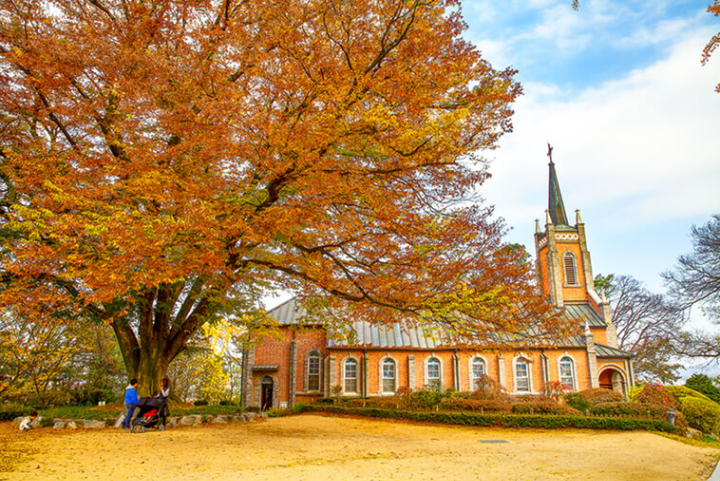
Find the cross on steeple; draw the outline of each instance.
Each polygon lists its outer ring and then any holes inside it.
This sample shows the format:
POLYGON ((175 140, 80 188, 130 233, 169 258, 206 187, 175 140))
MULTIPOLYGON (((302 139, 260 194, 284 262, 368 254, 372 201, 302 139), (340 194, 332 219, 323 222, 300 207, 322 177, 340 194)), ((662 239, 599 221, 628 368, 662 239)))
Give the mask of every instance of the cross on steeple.
POLYGON ((551 164, 553 163, 552 158, 552 153, 553 147, 549 144, 551 143, 547 142, 548 147, 548 151, 547 156, 549 157, 550 163, 551 164))

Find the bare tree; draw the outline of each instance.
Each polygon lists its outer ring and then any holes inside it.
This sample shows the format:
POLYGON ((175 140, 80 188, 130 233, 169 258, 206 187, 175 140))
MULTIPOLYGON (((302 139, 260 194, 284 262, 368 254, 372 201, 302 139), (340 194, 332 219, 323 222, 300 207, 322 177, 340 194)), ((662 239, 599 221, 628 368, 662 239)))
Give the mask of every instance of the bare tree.
POLYGON ((673 357, 676 353, 681 330, 686 321, 681 306, 667 296, 651 292, 638 280, 630 276, 616 276, 611 274, 607 276, 598 275, 595 280, 596 286, 599 290, 605 290, 611 305, 613 321, 617 328, 619 347, 636 355, 634 360, 637 377, 645 380, 667 383, 679 379, 677 371, 681 366, 673 357))
MULTIPOLYGON (((673 297, 686 310, 696 307, 711 321, 716 324, 720 324, 720 215, 715 214, 707 224, 699 227, 693 226, 691 233, 693 251, 689 254, 680 257, 674 270, 663 274, 673 297)), ((706 332, 698 331, 684 335, 682 347, 683 354, 693 357, 720 358, 720 337, 706 332)))

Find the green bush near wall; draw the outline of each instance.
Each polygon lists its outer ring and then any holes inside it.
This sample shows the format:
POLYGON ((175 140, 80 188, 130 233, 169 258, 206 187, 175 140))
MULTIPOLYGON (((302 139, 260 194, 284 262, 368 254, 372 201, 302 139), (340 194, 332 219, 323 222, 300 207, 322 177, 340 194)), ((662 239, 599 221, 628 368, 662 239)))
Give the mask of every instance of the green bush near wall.
POLYGON ((663 420, 603 417, 594 417, 559 415, 498 414, 485 414, 466 412, 443 412, 401 411, 389 409, 371 408, 357 408, 341 406, 313 405, 304 410, 340 414, 347 414, 389 419, 399 419, 457 425, 489 427, 530 428, 556 429, 561 428, 598 429, 623 430, 648 430, 674 433, 676 428, 663 420))
POLYGON ((712 400, 688 396, 680 399, 680 407, 690 426, 703 432, 718 435, 720 432, 720 405, 712 400))

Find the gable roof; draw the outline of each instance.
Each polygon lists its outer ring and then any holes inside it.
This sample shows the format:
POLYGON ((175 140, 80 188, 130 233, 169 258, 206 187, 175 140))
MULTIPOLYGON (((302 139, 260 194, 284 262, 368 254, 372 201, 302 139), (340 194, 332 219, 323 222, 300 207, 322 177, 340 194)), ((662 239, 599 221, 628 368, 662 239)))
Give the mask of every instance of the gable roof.
MULTIPOLYGON (((354 321, 345 333, 330 328, 327 337, 327 348, 355 347, 374 348, 397 348, 420 349, 450 348, 458 344, 452 342, 442 327, 434 329, 430 326, 406 326, 400 323, 387 324, 374 324, 364 321, 354 321)), ((293 298, 268 311, 268 315, 273 318, 282 326, 299 326, 312 324, 304 322, 303 317, 308 313, 297 304, 297 298, 293 298)), ((579 319, 587 320, 590 327, 606 327, 605 323, 596 311, 588 304, 568 304, 562 311, 562 315, 566 320, 579 319)), ((585 345, 583 338, 579 336, 575 336, 561 344, 568 347, 585 345)), ((619 350, 613 350, 612 354, 604 357, 629 357, 629 354, 619 350)), ((611 353, 612 348, 608 348, 602 353, 611 353)))

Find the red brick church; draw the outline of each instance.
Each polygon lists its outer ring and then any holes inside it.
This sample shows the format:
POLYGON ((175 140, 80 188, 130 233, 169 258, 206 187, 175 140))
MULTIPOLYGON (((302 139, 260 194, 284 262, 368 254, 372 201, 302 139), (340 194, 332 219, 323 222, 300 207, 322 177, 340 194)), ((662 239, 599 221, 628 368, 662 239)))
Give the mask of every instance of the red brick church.
POLYGON ((559 346, 487 351, 444 343, 425 333, 422 328, 403 328, 400 324, 379 326, 364 322, 353 322, 353 344, 328 335, 322 324, 309 325, 300 323, 304 313, 293 298, 268 312, 278 322, 280 335, 257 338, 244 352, 242 401, 244 406, 285 407, 340 391, 343 396, 390 396, 400 388, 416 390, 429 386, 466 391, 474 390, 478 379, 485 374, 495 380, 510 394, 538 394, 546 382, 559 381, 575 390, 603 387, 624 393, 634 383, 631 355, 619 348, 608 302, 594 291, 591 260, 586 241, 585 226, 577 210, 574 225, 570 225, 565 211, 553 161, 549 165, 549 198, 544 231, 537 220, 535 233, 536 269, 542 296, 547 298, 570 319, 583 319, 584 334, 567 340, 566 344, 559 346))

